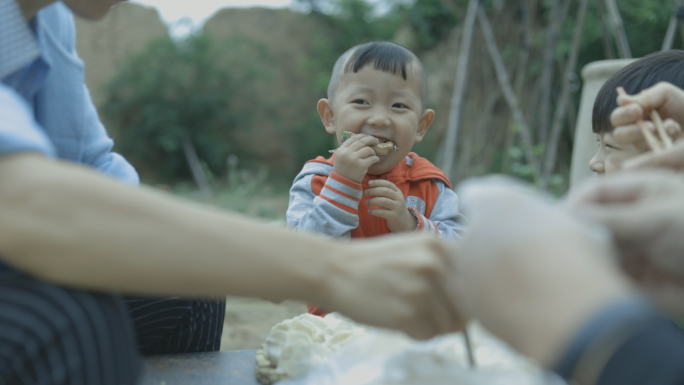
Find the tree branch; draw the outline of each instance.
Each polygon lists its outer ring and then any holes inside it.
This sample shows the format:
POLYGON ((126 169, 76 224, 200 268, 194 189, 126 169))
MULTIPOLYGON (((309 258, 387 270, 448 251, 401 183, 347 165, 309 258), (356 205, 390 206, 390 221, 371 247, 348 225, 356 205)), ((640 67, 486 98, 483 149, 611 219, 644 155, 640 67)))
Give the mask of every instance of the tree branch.
POLYGON ((570 96, 570 88, 571 78, 575 71, 583 29, 588 4, 588 0, 582 0, 579 7, 571 49, 563 78, 563 85, 560 99, 556 110, 554 116, 553 126, 545 154, 542 184, 542 188, 546 189, 555 165, 560 136, 563 126, 563 122, 567 109, 567 101, 570 96))
POLYGON ((540 177, 540 172, 537 160, 534 154, 534 146, 530 130, 520 107, 519 102, 512 87, 504 64, 499 52, 493 32, 487 16, 482 6, 479 5, 477 14, 479 23, 486 42, 487 48, 494 65, 498 79, 506 100, 520 129, 526 159, 533 172, 534 179, 536 180, 540 177))
POLYGON ((466 87, 469 61, 472 42, 472 37, 479 0, 469 0, 468 8, 464 24, 458 59, 458 66, 454 82, 454 91, 452 95, 449 118, 444 146, 444 156, 442 160, 441 168, 449 178, 451 175, 455 156, 460 118, 466 87))
POLYGON ((625 32, 623 22, 621 17, 615 0, 605 0, 606 7, 611 17, 612 22, 617 42, 618 50, 622 58, 632 58, 631 52, 625 32))

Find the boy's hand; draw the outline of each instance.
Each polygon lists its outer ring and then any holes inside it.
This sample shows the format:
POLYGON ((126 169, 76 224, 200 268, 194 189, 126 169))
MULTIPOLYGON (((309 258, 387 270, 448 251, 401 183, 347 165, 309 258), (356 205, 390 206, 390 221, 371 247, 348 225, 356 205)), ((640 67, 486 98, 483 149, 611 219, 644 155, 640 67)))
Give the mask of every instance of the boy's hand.
POLYGON ((367 172, 369 167, 380 160, 371 147, 379 143, 378 139, 372 136, 364 134, 356 134, 344 142, 335 152, 335 160, 333 168, 334 172, 343 177, 358 183, 361 183, 367 172))
POLYGON ((403 194, 395 184, 389 181, 377 179, 369 181, 371 188, 365 191, 365 195, 375 197, 367 201, 367 206, 379 206, 382 208, 376 209, 368 209, 371 215, 386 219, 388 227, 392 232, 412 231, 416 229, 418 223, 416 218, 409 212, 405 202, 405 198, 403 194))

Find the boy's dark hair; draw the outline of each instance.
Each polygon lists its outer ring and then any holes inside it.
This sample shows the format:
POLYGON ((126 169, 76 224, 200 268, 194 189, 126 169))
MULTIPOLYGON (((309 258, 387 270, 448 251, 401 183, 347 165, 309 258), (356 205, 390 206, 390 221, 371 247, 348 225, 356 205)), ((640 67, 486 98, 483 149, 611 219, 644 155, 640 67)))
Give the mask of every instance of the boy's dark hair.
POLYGON ((614 128, 610 122, 610 115, 617 106, 617 87, 623 87, 628 94, 636 94, 660 82, 668 82, 680 88, 684 88, 684 50, 670 50, 657 52, 646 56, 626 66, 609 78, 599 91, 594 104, 592 115, 592 131, 597 134, 610 133, 614 128))
POLYGON ((404 80, 407 80, 406 66, 413 61, 413 54, 407 49, 399 44, 383 41, 374 41, 357 46, 345 66, 344 71, 346 73, 352 71, 355 73, 368 64, 373 64, 374 69, 380 70, 384 72, 389 72, 396 75, 400 72, 404 80))
POLYGON ((421 96, 424 110, 426 108, 428 95, 427 79, 423 65, 416 55, 406 48, 398 44, 386 41, 375 41, 362 44, 353 47, 340 56, 334 66, 330 82, 328 88, 328 98, 332 99, 335 90, 338 85, 340 79, 344 73, 352 72, 356 73, 367 65, 373 65, 374 69, 402 76, 405 81, 408 77, 407 71, 410 64, 416 63, 420 71, 421 83, 421 96))

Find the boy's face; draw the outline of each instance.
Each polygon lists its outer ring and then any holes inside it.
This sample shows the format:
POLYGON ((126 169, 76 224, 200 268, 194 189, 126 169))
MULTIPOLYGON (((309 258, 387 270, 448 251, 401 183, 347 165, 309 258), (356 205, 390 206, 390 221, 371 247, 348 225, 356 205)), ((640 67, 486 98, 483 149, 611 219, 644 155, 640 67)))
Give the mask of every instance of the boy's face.
POLYGON ((378 138, 393 141, 398 150, 387 156, 380 157, 380 161, 372 165, 368 170, 368 174, 375 175, 386 173, 400 163, 411 150, 414 144, 422 140, 434 117, 434 111, 430 110, 423 111, 421 96, 421 80, 416 66, 412 65, 407 68, 407 77, 405 81, 402 76, 374 69, 370 64, 355 72, 350 72, 343 75, 331 101, 324 99, 319 102, 319 113, 328 133, 337 135, 338 143, 342 142, 343 131, 367 134, 378 138))
POLYGON ((621 165, 626 161, 642 153, 647 151, 647 149, 640 149, 632 145, 619 145, 614 139, 611 133, 605 133, 601 134, 597 134, 598 149, 596 154, 589 163, 590 169, 599 174, 609 173, 617 171, 621 169, 621 165))

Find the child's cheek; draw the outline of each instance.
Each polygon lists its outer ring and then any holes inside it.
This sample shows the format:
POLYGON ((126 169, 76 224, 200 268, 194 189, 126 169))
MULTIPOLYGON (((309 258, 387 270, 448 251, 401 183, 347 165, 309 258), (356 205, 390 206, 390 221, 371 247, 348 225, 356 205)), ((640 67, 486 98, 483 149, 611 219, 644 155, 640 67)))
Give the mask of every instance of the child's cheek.
POLYGON ((615 165, 607 162, 605 165, 604 172, 606 174, 610 174, 615 172, 619 170, 619 165, 615 165))

